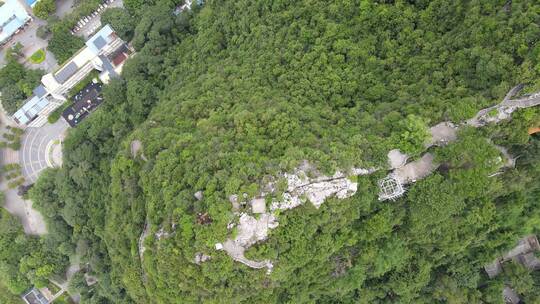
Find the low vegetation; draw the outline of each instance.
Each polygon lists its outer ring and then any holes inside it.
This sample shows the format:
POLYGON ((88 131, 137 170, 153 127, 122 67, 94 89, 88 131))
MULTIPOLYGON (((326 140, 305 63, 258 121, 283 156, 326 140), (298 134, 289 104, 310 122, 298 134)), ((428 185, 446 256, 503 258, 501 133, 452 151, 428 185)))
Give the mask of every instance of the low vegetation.
POLYGON ((21 141, 23 133, 24 135, 24 130, 16 127, 12 127, 8 125, 6 128, 7 132, 3 134, 2 133, 3 138, 7 141, 0 142, 0 148, 9 148, 13 150, 19 150, 21 146, 21 141))
POLYGON ((20 165, 17 163, 13 163, 11 164, 7 164, 2 167, 1 171, 5 180, 7 180, 9 189, 14 189, 24 184, 25 180, 24 176, 22 174, 20 165))
POLYGON ((72 104, 70 101, 66 101, 59 107, 49 114, 48 118, 47 119, 50 124, 54 124, 55 123, 60 119, 63 112, 66 109, 72 104))
POLYGON ((43 62, 46 58, 46 54, 45 50, 41 49, 32 54, 31 57, 29 59, 31 63, 35 64, 39 64, 43 62))

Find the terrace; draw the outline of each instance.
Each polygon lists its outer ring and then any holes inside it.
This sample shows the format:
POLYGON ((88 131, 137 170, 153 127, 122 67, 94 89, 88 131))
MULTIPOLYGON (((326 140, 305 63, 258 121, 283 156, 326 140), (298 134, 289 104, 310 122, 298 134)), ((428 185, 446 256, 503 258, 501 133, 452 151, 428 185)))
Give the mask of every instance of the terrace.
POLYGON ((103 100, 100 94, 101 93, 102 85, 101 83, 96 83, 92 82, 86 86, 79 92, 73 97, 74 103, 63 111, 62 116, 68 123, 71 127, 75 127, 77 125, 87 116, 99 106, 103 100))

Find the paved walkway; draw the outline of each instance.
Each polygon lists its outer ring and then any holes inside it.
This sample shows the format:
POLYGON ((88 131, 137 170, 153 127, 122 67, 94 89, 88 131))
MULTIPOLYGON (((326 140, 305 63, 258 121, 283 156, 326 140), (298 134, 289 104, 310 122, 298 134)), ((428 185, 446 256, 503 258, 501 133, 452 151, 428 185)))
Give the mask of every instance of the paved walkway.
POLYGON ((28 182, 32 183, 36 181, 40 172, 47 167, 52 167, 54 163, 51 159, 51 153, 50 148, 54 146, 54 141, 61 141, 64 137, 65 132, 68 128, 68 125, 62 118, 54 124, 47 124, 39 128, 27 128, 22 140, 22 144, 19 153, 20 162, 22 167, 22 173, 28 182))
POLYGON ((74 10, 74 0, 57 0, 56 3, 56 9, 57 7, 55 14, 57 16, 61 19, 74 10))
MULTIPOLYGON (((46 234, 47 232, 46 225, 42 215, 39 212, 32 208, 32 201, 22 199, 17 193, 17 189, 8 189, 6 180, 2 179, 0 183, 0 190, 5 194, 5 202, 3 207, 10 213, 20 219, 26 234, 39 235, 46 234)), ((18 151, 14 151, 8 148, 4 149, 0 149, 0 165, 15 163, 19 163, 20 160, 18 151)), ((0 105, 0 119, 1 121, 0 132, 4 132, 6 130, 5 126, 8 125, 14 126, 15 124, 10 118, 6 116, 2 107, 0 105)))

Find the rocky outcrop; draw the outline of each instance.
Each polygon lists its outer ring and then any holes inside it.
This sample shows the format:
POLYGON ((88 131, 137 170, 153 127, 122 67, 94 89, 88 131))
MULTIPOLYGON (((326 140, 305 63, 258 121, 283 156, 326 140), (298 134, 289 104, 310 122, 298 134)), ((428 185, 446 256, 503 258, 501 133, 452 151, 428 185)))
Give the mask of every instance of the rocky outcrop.
MULTIPOLYGON (((239 195, 231 195, 229 199, 235 212, 239 217, 237 236, 233 239, 228 239, 223 243, 219 243, 215 246, 217 250, 224 250, 231 258, 252 268, 267 268, 270 272, 273 266, 270 260, 260 261, 251 261, 244 256, 245 250, 257 243, 266 240, 270 229, 274 229, 279 225, 274 211, 291 209, 299 206, 308 201, 318 208, 323 204, 326 199, 333 196, 339 199, 345 199, 355 194, 357 190, 357 183, 352 181, 343 173, 338 171, 332 176, 323 176, 307 162, 303 162, 293 173, 285 173, 278 177, 287 180, 287 188, 280 199, 273 198, 270 208, 270 212, 266 212, 266 197, 275 194, 275 179, 263 187, 268 192, 264 192, 249 201, 253 213, 258 214, 258 219, 245 213, 238 214, 239 207, 246 204, 247 195, 243 195, 244 202, 238 202, 239 195)), ((375 169, 356 168, 351 171, 358 175, 371 174, 375 169)), ((232 229, 234 223, 229 223, 228 228, 232 229)))
MULTIPOLYGON (((357 189, 357 183, 352 181, 343 173, 338 171, 331 177, 325 176, 321 176, 313 178, 309 178, 306 172, 297 169, 294 174, 289 174, 285 173, 283 176, 287 181, 288 186, 286 191, 283 195, 281 200, 273 200, 271 210, 284 210, 291 209, 303 204, 306 199, 310 202, 318 209, 327 198, 334 196, 340 199, 344 199, 350 197, 356 193, 357 189)), ((355 173, 368 174, 373 172, 367 169, 356 169, 355 173)))
POLYGON ((222 244, 220 243, 216 244, 216 249, 220 250, 221 249, 225 250, 230 257, 252 268, 260 269, 266 267, 267 267, 270 272, 272 268, 272 263, 269 261, 258 262, 247 259, 244 255, 245 250, 260 241, 266 240, 270 229, 274 229, 279 225, 274 215, 266 213, 260 215, 258 219, 244 213, 239 217, 239 223, 237 226, 237 236, 233 239, 228 239, 222 244))

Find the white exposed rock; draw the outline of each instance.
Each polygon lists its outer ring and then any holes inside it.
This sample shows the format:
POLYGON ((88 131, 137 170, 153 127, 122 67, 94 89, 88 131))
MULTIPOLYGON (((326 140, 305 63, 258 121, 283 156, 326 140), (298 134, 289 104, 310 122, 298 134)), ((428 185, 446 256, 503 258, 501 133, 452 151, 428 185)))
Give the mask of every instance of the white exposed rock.
POLYGON ((284 176, 287 180, 288 185, 287 192, 284 193, 281 201, 274 200, 271 207, 271 210, 279 209, 283 210, 295 208, 303 203, 301 197, 305 197, 318 209, 328 197, 335 196, 340 199, 348 198, 356 193, 357 189, 357 183, 350 181, 343 172, 337 171, 332 177, 322 176, 314 178, 308 178, 304 171, 296 170, 295 174, 289 174, 285 173, 284 176))
POLYGON ((197 252, 194 259, 195 264, 200 265, 202 263, 207 261, 211 259, 211 257, 203 253, 197 252))
POLYGON ((289 193, 284 193, 283 196, 283 200, 279 201, 274 200, 272 203, 271 208, 272 211, 277 210, 286 210, 295 208, 303 204, 301 200, 298 196, 294 196, 289 193))
POLYGON ((170 233, 166 231, 165 230, 163 227, 159 229, 158 232, 155 233, 155 237, 159 240, 161 240, 163 238, 168 238, 170 235, 170 233))
POLYGON ((201 201, 203 198, 203 192, 201 191, 197 191, 194 195, 195 198, 199 201, 201 201))
POLYGON ((403 153, 398 149, 392 149, 387 155, 389 164, 391 169, 394 169, 399 168, 405 165, 408 158, 408 155, 407 155, 403 153))
POLYGON ((234 241, 234 242, 243 247, 247 248, 259 241, 265 240, 267 238, 269 229, 273 229, 277 227, 278 223, 273 215, 265 213, 260 215, 259 219, 257 219, 244 213, 240 216, 238 228, 238 233, 234 241))
POLYGON ((266 203, 264 198, 262 197, 257 197, 259 198, 252 199, 250 203, 251 203, 252 211, 254 214, 258 214, 265 213, 266 211, 266 203))
POLYGON ((148 161, 142 152, 143 146, 141 141, 139 140, 133 140, 130 145, 131 154, 133 158, 137 157, 140 153, 140 157, 145 161, 148 161))
POLYGON ((87 286, 90 286, 88 287, 95 285, 98 281, 98 279, 94 276, 90 275, 87 273, 85 273, 84 276, 87 286))
POLYGON ((258 269, 267 267, 270 272, 273 266, 271 262, 267 260, 260 262, 248 260, 244 255, 245 250, 256 243, 267 239, 269 229, 274 229, 279 225, 274 215, 266 213, 260 215, 259 220, 244 213, 240 217, 238 227, 238 232, 235 239, 227 239, 223 244, 219 243, 215 244, 215 247, 218 251, 224 249, 230 257, 252 268, 258 269))
POLYGON ((229 222, 227 226, 227 229, 230 230, 235 227, 235 223, 233 222, 229 222))
POLYGON ((362 168, 352 168, 351 170, 351 174, 356 176, 363 175, 367 175, 371 174, 379 169, 373 168, 368 169, 362 168))

